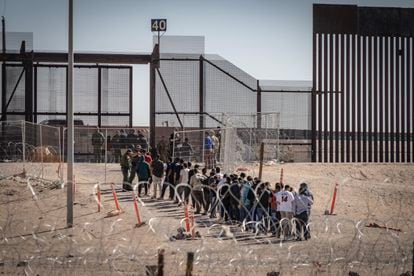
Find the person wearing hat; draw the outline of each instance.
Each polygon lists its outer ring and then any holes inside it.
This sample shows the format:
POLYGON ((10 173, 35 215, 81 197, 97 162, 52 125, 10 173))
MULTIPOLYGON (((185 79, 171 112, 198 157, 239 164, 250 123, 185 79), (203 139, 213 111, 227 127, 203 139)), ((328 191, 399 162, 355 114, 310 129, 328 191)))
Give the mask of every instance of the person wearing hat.
POLYGON ((120 163, 121 169, 123 176, 123 189, 126 190, 132 190, 132 188, 129 182, 128 183, 131 167, 131 158, 132 150, 130 149, 128 149, 121 157, 120 163))

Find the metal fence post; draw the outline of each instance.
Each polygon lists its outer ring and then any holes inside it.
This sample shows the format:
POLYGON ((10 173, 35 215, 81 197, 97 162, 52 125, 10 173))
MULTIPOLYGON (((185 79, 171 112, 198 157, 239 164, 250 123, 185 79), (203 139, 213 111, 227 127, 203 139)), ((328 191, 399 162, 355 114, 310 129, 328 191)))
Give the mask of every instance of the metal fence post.
POLYGON ((280 137, 280 113, 278 113, 277 116, 277 146, 278 156, 279 162, 281 161, 280 158, 281 154, 280 137))
POLYGON ((205 143, 205 132, 203 129, 202 134, 201 148, 202 154, 202 160, 201 160, 205 165, 205 166, 207 165, 205 161, 205 147, 204 149, 205 143))
POLYGON ((67 129, 68 128, 64 127, 62 129, 62 178, 64 178, 64 171, 65 164, 67 161, 67 138, 64 137, 67 137, 67 129))
POLYGON ((175 154, 175 150, 176 144, 175 145, 176 139, 176 137, 177 131, 174 130, 173 134, 172 153, 172 158, 174 162, 175 156, 176 158, 175 154))
POLYGON ((105 129, 105 164, 104 181, 105 185, 107 182, 107 156, 108 146, 108 142, 107 129, 105 129))
POLYGON ((62 149, 61 138, 63 134, 61 136, 61 130, 63 130, 63 128, 58 128, 58 141, 59 163, 59 172, 58 170, 60 180, 63 184, 63 175, 62 158, 62 149))
POLYGON ((43 153, 44 148, 43 150, 43 148, 42 125, 39 125, 40 135, 39 134, 40 141, 40 145, 41 161, 41 177, 43 180, 44 174, 44 170, 43 153))
POLYGON ((26 154, 26 145, 25 147, 26 140, 26 136, 25 121, 22 121, 22 151, 23 170, 25 170, 26 154))

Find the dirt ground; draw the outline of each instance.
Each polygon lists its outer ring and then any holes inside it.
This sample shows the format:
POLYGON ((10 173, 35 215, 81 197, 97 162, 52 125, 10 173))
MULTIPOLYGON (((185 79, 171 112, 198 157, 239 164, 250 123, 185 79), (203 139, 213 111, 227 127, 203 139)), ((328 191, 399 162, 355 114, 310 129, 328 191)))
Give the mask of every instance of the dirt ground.
MULTIPOLYGON (((241 227, 236 225, 226 225, 202 215, 195 215, 196 229, 202 236, 194 240, 169 240, 184 223, 184 209, 169 201, 155 201, 146 196, 138 202, 141 215, 146 224, 138 228, 131 192, 121 192, 121 173, 117 164, 75 164, 76 187, 74 211, 74 227, 66 228, 66 189, 61 189, 58 172, 58 164, 25 164, 26 175, 17 175, 23 171, 23 164, 1 163, 0 168, 0 273, 6 275, 145 275, 145 267, 157 265, 157 253, 160 248, 165 250, 165 275, 185 275, 187 252, 195 252, 193 275, 262 275, 274 271, 286 275, 347 275, 351 270, 361 275, 398 275, 411 270, 414 233, 414 165, 406 164, 390 165, 376 164, 279 164, 264 167, 263 180, 274 183, 279 180, 282 167, 284 182, 296 188, 301 181, 307 181, 316 199, 310 218, 311 239, 307 241, 284 241, 269 235, 242 231, 241 227), (111 181, 115 183, 123 214, 106 218, 107 213, 116 209, 110 186, 111 181), (323 213, 330 208, 335 182, 339 186, 334 215, 330 216, 323 213), (98 213, 94 187, 101 182, 103 209, 98 213), (370 224, 380 227, 366 227, 370 224), (40 176, 48 181, 40 181, 40 176)), ((245 166, 251 175, 258 176, 258 165, 245 166)))

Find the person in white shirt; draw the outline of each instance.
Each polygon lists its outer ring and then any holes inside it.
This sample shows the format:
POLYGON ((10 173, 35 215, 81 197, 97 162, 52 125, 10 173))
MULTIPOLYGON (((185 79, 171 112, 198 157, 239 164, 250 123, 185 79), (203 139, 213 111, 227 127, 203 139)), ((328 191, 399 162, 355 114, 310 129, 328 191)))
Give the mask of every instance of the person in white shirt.
MULTIPOLYGON (((188 165, 185 161, 183 164, 183 167, 180 172, 180 176, 177 191, 178 189, 179 201, 180 201, 179 205, 180 205, 184 202, 182 201, 189 201, 187 200, 189 199, 185 200, 185 191, 187 187, 188 189, 189 178, 189 174, 190 168, 189 170, 188 165)), ((188 204, 188 202, 185 203, 188 204)))
MULTIPOLYGON (((222 172, 221 174, 221 170, 220 167, 216 167, 215 170, 216 175, 218 180, 220 181, 223 180, 224 176, 222 172)), ((224 180, 225 182, 225 179, 224 180)))
POLYGON ((289 185, 285 185, 284 190, 282 190, 276 194, 277 209, 280 211, 283 232, 285 237, 286 238, 290 237, 291 224, 291 220, 293 217, 293 206, 292 204, 294 200, 294 196, 292 192, 290 192, 290 187, 289 185))

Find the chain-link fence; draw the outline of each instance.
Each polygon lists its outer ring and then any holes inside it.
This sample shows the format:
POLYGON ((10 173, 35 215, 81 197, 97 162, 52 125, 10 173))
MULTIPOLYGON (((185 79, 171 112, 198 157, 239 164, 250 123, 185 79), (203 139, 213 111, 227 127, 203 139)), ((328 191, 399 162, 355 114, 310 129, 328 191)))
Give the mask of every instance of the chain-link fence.
POLYGON ((193 162, 200 163, 210 168, 219 165, 229 171, 233 170, 236 167, 248 163, 260 161, 260 145, 264 142, 264 162, 278 162, 280 154, 279 135, 279 113, 257 114, 231 114, 223 113, 214 115, 221 123, 217 128, 211 129, 175 131, 171 147, 172 147, 173 157, 193 162), (257 124, 260 124, 260 129, 257 124))
POLYGON ((61 133, 59 128, 55 127, 38 124, 22 121, 9 121, 1 123, 0 135, 1 141, 1 149, 0 158, 2 162, 7 163, 11 169, 7 172, 14 174, 23 172, 40 178, 53 180, 61 177, 61 164, 62 160, 61 147, 61 133), (44 165, 51 162, 51 166, 44 165))
MULTIPOLYGON (((280 138, 280 161, 311 162, 311 92, 312 83, 305 81, 300 82, 290 81, 259 81, 227 60, 217 55, 186 55, 164 54, 160 64, 159 73, 156 77, 155 118, 155 127, 177 127, 185 130, 194 129, 211 129, 218 126, 227 127, 226 122, 232 127, 244 130, 244 139, 255 140, 255 135, 264 140, 267 133, 257 132, 256 129, 278 129, 280 138), (276 122, 270 118, 271 114, 277 114, 277 127, 272 125, 276 122), (231 115, 226 119, 225 114, 231 115)), ((270 134, 272 140, 277 134, 270 134)), ((254 153, 249 160, 255 160, 254 153)))

